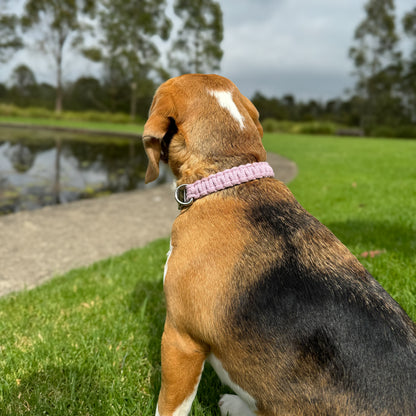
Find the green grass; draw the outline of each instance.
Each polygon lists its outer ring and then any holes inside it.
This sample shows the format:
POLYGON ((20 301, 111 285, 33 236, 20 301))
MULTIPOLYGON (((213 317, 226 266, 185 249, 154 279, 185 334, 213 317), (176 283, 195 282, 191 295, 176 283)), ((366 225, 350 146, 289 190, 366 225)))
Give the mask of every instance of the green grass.
POLYGON ((4 116, 0 116, 0 124, 31 125, 39 127, 45 126, 48 127, 57 127, 74 129, 93 130, 116 132, 139 134, 141 134, 143 130, 143 123, 126 123, 124 124, 112 122, 91 121, 58 119, 46 118, 26 117, 4 116))
MULTIPOLYGON (((8 296, 0 300, 0 414, 13 416, 24 415, 153 415, 160 385, 160 341, 164 319, 164 303, 162 289, 162 277, 168 240, 159 240, 142 249, 135 250, 59 277, 34 290, 8 296)), ((280 135, 266 135, 264 142, 268 150, 275 151, 296 161, 299 167, 299 175, 289 186, 305 207, 333 230, 357 256, 368 250, 386 250, 379 257, 359 258, 372 273, 402 305, 412 317, 416 320, 416 277, 415 273, 416 233, 415 212, 416 142, 280 135)), ((227 390, 219 383, 211 368, 206 367, 192 412, 193 416, 219 415, 216 405, 220 394, 227 390)))
POLYGON ((157 338, 162 330, 164 311, 160 277, 163 267, 166 242, 159 241, 141 250, 130 252, 116 259, 110 259, 88 268, 74 271, 37 289, 6 298, 0 302, 1 333, 0 350, 0 415, 22 415, 28 413, 38 415, 111 415, 150 414, 154 406, 159 374, 159 342, 157 338))
MULTIPOLYGON (((38 288, 15 295, 8 296, 0 301, 0 414, 13 416, 24 415, 154 415, 160 383, 160 340, 163 328, 165 311, 162 289, 162 275, 169 240, 159 240, 142 249, 130 251, 119 257, 106 260, 87 268, 73 271, 38 288)), ((221 386, 211 369, 204 377, 201 390, 208 392, 195 406, 204 414, 210 414, 206 409, 215 408, 221 386)))

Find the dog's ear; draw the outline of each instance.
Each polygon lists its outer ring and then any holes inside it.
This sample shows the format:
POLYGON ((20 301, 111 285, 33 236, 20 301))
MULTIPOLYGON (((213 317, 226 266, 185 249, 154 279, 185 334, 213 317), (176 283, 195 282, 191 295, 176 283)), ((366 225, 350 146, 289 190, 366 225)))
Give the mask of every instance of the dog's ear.
POLYGON ((161 145, 162 139, 168 131, 172 118, 174 115, 174 106, 171 98, 169 94, 163 94, 159 89, 155 95, 149 113, 149 118, 145 124, 142 138, 144 146, 148 159, 148 165, 145 177, 145 183, 151 182, 157 179, 159 175, 159 164, 162 150, 161 145))
POLYGON ((256 127, 259 133, 261 139, 263 136, 263 130, 262 126, 259 121, 259 115, 258 111, 254 105, 248 98, 241 94, 241 97, 242 103, 248 112, 256 127))
POLYGON ((157 179, 159 175, 159 166, 161 151, 161 140, 155 138, 150 136, 143 136, 143 142, 144 146, 148 159, 148 164, 145 176, 145 182, 146 184, 153 181, 157 179))

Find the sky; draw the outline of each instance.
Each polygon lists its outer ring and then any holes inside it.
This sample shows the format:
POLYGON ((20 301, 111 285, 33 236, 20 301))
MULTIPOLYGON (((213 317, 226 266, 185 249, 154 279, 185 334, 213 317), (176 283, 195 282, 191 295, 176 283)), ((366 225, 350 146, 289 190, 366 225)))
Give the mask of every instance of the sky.
MULTIPOLYGON (((297 99, 306 100, 312 99, 323 100, 345 96, 346 90, 353 87, 354 83, 352 62, 348 57, 348 51, 353 42, 354 30, 365 16, 364 7, 367 0, 219 0, 223 12, 224 24, 224 39, 221 46, 224 52, 219 73, 233 81, 245 96, 252 97, 257 91, 268 97, 278 97, 292 93, 297 99)), ((13 68, 22 63, 28 64, 35 72, 38 82, 46 81, 51 83, 55 76, 52 61, 41 59, 33 53, 19 52, 8 64, 0 64, 0 81, 4 82, 8 79, 13 68)), ((97 70, 97 65, 72 55, 67 60, 65 80, 72 80, 86 74, 93 75, 97 70), (69 60, 71 64, 70 70, 68 64, 69 60)), ((397 16, 401 18, 405 12, 410 11, 415 5, 413 0, 396 0, 397 16)), ((12 0, 10 5, 18 10, 25 0, 12 0)))

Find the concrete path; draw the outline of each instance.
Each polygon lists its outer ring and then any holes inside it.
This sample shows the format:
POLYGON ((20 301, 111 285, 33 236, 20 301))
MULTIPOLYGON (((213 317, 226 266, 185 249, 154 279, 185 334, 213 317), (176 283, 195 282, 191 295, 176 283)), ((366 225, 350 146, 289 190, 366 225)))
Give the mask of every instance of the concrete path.
MULTIPOLYGON (((102 259, 120 254, 130 249, 143 246, 158 238, 169 236, 172 224, 178 213, 177 207, 170 184, 149 189, 113 195, 97 199, 79 201, 63 205, 47 207, 34 211, 27 211, 0 217, 0 296, 26 288, 30 289, 54 276, 82 266, 86 266, 102 259)), ((295 163, 274 154, 268 154, 268 161, 274 169, 277 178, 287 183, 297 175, 297 168, 295 163)))

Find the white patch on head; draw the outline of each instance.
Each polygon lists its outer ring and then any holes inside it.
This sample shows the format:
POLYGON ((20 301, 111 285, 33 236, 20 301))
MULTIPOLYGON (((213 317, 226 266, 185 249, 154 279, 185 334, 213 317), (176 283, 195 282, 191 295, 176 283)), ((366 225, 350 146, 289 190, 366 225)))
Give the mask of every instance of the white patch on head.
POLYGON ((170 240, 170 246, 169 250, 167 254, 167 259, 164 267, 163 284, 165 283, 165 280, 168 269, 168 265, 169 259, 172 253, 173 247, 170 240))
POLYGON ((231 92, 227 91, 222 91, 210 90, 208 93, 216 98, 220 106, 228 111, 231 115, 239 124, 241 131, 244 127, 244 117, 242 116, 233 100, 231 92))
MULTIPOLYGON (((238 415, 246 416, 253 414, 257 409, 255 399, 248 393, 239 386, 232 381, 229 375, 223 366, 221 362, 215 355, 211 353, 208 357, 208 361, 212 366, 222 382, 231 388, 247 406, 247 410, 253 413, 232 413, 231 410, 228 410, 231 416, 238 415)), ((227 398, 227 404, 232 403, 233 409, 236 405, 239 409, 242 408, 240 403, 238 406, 236 400, 227 398)), ((225 405, 223 403, 222 407, 225 405)))

